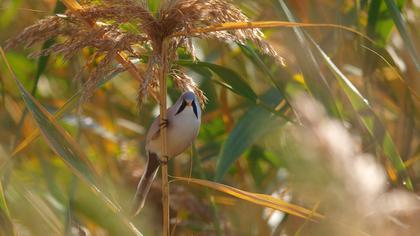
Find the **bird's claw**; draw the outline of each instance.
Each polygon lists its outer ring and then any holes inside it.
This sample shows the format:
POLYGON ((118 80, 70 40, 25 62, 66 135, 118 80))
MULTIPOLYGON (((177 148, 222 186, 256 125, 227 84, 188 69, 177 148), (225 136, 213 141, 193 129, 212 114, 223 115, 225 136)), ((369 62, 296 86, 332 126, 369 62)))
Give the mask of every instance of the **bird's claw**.
POLYGON ((162 157, 164 158, 159 158, 160 165, 167 165, 168 163, 169 157, 167 156, 162 157))
POLYGON ((168 126, 168 122, 169 124, 168 119, 163 119, 159 125, 160 128, 167 128, 168 126))

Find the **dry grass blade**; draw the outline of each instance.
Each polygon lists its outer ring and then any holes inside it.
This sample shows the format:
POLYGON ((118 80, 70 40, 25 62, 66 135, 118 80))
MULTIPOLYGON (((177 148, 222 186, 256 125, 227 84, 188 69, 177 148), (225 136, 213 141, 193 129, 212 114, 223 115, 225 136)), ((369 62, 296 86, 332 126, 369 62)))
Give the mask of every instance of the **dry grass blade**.
POLYGON ((3 183, 0 182, 0 215, 2 219, 0 221, 2 226, 0 230, 0 235, 7 235, 16 236, 15 228, 13 224, 12 220, 10 216, 10 212, 6 199, 5 192, 3 187, 3 183))
POLYGON ((399 71, 383 56, 379 53, 372 49, 366 46, 362 45, 360 46, 378 57, 384 62, 385 62, 387 66, 391 69, 392 72, 401 83, 402 84, 406 87, 417 100, 420 100, 420 96, 418 95, 416 90, 411 87, 404 79, 401 75, 399 71))
POLYGON ((413 157, 404 162, 404 163, 408 169, 409 168, 412 167, 416 162, 420 161, 420 155, 417 155, 413 157))
MULTIPOLYGON (((35 130, 31 132, 31 134, 24 139, 18 146, 16 146, 10 155, 12 159, 14 157, 21 152, 40 135, 40 131, 37 127, 35 130)), ((58 118, 56 117, 58 116, 54 116, 54 119, 58 118)))
POLYGON ((53 231, 55 235, 60 235, 64 228, 62 224, 58 219, 59 219, 53 209, 46 203, 44 199, 30 191, 26 190, 24 195, 25 199, 29 202, 34 209, 39 215, 43 220, 51 231, 53 231))
POLYGON ((351 32, 360 36, 366 39, 371 43, 375 43, 374 40, 360 32, 352 28, 340 25, 332 24, 321 24, 301 23, 282 21, 261 21, 257 22, 228 22, 220 24, 216 24, 211 26, 200 28, 193 29, 185 31, 177 32, 170 36, 177 37, 191 35, 198 35, 206 33, 216 32, 221 31, 238 30, 243 29, 268 28, 289 27, 287 28, 293 27, 297 27, 328 28, 333 28, 345 30, 351 32))
POLYGON ((218 183, 205 180, 196 179, 180 177, 174 177, 174 180, 197 184, 203 186, 222 192, 243 200, 251 202, 258 205, 270 208, 284 212, 292 215, 311 220, 315 221, 320 220, 324 218, 324 216, 320 214, 299 206, 285 202, 280 199, 275 198, 269 195, 252 193, 248 192, 229 186, 218 183))

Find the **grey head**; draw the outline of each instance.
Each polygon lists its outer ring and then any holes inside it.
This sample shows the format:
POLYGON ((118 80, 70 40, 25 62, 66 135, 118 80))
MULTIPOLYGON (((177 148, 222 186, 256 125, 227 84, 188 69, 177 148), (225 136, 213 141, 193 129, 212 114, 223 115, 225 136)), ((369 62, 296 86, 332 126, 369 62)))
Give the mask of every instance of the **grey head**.
POLYGON ((200 105, 196 96, 193 92, 189 91, 188 92, 184 92, 180 97, 177 102, 178 108, 177 106, 177 110, 175 116, 182 112, 185 108, 190 107, 192 107, 194 113, 197 119, 201 119, 201 110, 200 105))

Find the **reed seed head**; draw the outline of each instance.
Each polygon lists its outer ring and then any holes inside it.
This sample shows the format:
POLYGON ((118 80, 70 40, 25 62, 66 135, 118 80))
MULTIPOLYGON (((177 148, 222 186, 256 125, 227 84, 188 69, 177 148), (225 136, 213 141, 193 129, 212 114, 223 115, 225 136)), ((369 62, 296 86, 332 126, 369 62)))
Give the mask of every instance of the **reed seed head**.
MULTIPOLYGON (((257 29, 245 29, 213 32, 193 33, 187 33, 194 29, 218 25, 228 22, 248 22, 249 20, 242 12, 229 1, 215 0, 168 0, 163 2, 156 15, 149 10, 145 1, 123 0, 104 0, 100 1, 84 0, 80 10, 73 11, 69 10, 62 15, 50 16, 28 27, 15 38, 7 42, 6 48, 14 47, 20 44, 29 47, 36 43, 57 37, 56 43, 50 47, 33 54, 33 56, 38 56, 50 54, 61 54, 68 59, 85 47, 93 48, 94 52, 89 61, 98 61, 96 68, 90 72, 88 86, 93 89, 86 92, 91 93, 101 77, 112 71, 114 56, 120 53, 132 58, 148 57, 148 65, 139 92, 140 102, 149 94, 155 94, 159 86, 157 73, 159 66, 177 60, 177 49, 183 47, 195 58, 191 38, 196 37, 205 39, 212 38, 222 41, 232 41, 243 44, 249 41, 253 42, 261 51, 279 59, 279 57, 272 47, 264 40, 262 32, 257 29), (161 53, 165 39, 167 43, 168 62, 162 62, 161 53), (187 32, 184 36, 172 37, 175 32, 187 32)), ((173 78, 176 85, 182 90, 192 89, 199 97, 201 104, 205 104, 206 99, 203 93, 191 78, 182 73, 177 73, 173 78)), ((171 71, 171 67, 166 69, 171 71)))

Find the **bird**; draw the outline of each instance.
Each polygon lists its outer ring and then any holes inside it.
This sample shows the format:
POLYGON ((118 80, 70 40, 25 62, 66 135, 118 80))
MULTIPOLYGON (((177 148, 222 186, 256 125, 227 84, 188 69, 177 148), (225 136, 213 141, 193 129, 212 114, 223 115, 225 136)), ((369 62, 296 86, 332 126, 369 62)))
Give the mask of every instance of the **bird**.
POLYGON ((167 118, 162 124, 160 120, 160 115, 155 118, 146 135, 146 143, 145 148, 147 156, 147 161, 146 168, 138 184, 134 199, 132 212, 133 216, 139 214, 145 203, 148 193, 161 164, 167 164, 162 160, 167 160, 180 154, 190 147, 198 135, 201 123, 201 108, 195 93, 188 91, 182 94, 178 99, 175 104, 167 109, 167 118), (167 159, 162 156, 161 147, 161 139, 160 130, 165 126, 167 130, 167 159))

